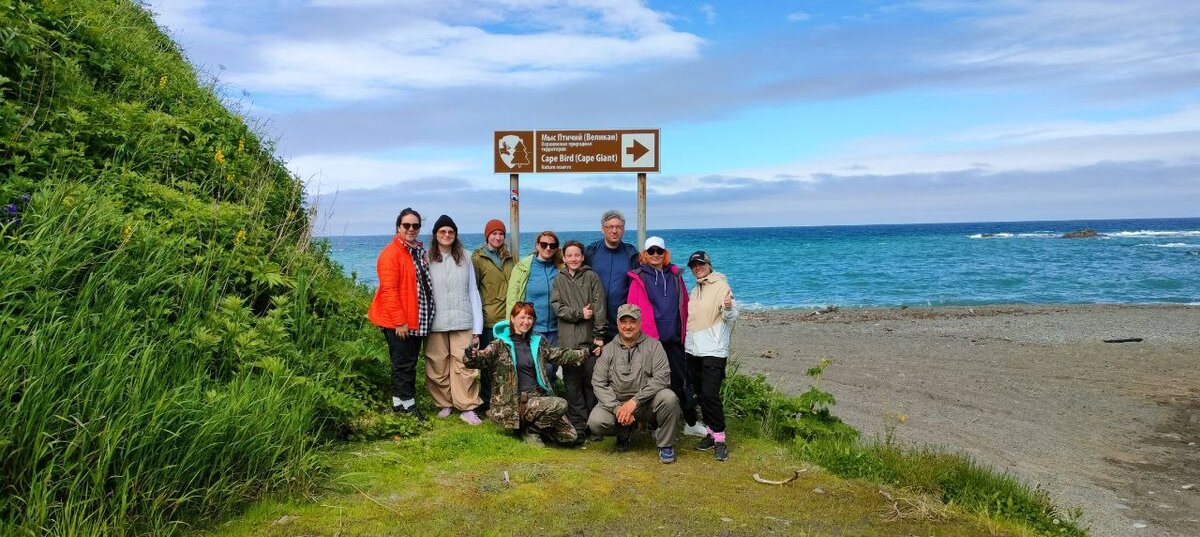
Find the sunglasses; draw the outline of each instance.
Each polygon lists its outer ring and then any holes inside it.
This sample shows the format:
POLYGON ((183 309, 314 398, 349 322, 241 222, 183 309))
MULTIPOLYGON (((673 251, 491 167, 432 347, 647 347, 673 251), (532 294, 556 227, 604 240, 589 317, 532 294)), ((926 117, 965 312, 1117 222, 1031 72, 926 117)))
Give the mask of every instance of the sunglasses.
POLYGON ((540 247, 551 250, 557 249, 559 245, 557 242, 540 242, 539 240, 538 244, 540 247))
POLYGON ((413 230, 420 229, 421 225, 420 223, 409 223, 405 222, 400 224, 400 227, 407 230, 413 230))
POLYGON ((651 255, 660 255, 665 254, 666 250, 657 246, 652 246, 645 251, 651 255))

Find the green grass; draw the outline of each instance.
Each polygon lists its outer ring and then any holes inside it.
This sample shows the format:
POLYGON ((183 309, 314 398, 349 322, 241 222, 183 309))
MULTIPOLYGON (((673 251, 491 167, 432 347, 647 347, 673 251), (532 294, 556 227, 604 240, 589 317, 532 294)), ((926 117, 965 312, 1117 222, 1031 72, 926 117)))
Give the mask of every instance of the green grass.
POLYGON ((280 497, 257 502, 242 517, 202 529, 200 535, 407 535, 472 534, 695 535, 758 535, 772 532, 793 535, 1029 535, 1016 524, 992 521, 897 487, 881 488, 900 501, 903 517, 892 521, 896 511, 877 485, 860 480, 845 480, 812 467, 797 480, 784 486, 762 485, 751 478, 757 472, 778 480, 808 465, 779 442, 732 431, 730 461, 716 462, 710 453, 689 449, 696 439, 681 436, 676 463, 661 465, 650 436, 637 434, 632 452, 614 453, 611 438, 582 448, 531 448, 493 426, 471 427, 452 419, 438 422, 433 430, 418 438, 341 445, 323 454, 331 477, 309 496, 280 497), (929 506, 923 512, 903 501, 929 506))

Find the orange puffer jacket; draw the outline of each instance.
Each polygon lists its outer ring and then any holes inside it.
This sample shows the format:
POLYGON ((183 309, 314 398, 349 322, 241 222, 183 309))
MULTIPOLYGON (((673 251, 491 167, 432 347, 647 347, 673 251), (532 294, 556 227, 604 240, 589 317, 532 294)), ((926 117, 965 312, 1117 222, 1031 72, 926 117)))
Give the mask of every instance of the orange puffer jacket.
POLYGON ((419 326, 417 281, 416 270, 412 256, 398 235, 381 252, 377 261, 377 269, 379 284, 367 314, 370 321, 377 326, 388 329, 407 324, 410 330, 417 330, 419 326))

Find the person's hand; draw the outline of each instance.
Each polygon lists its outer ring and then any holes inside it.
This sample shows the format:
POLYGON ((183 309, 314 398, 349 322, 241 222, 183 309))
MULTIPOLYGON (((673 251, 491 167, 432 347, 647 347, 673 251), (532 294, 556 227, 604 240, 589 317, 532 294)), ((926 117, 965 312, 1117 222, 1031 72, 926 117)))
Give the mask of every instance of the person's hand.
POLYGON ((593 315, 593 310, 590 303, 589 303, 584 306, 582 311, 583 313, 583 317, 586 321, 592 319, 593 315))
POLYGON ((592 340, 593 346, 592 354, 599 357, 602 352, 603 342, 602 338, 596 338, 592 340))
POLYGON ((637 402, 636 399, 631 399, 617 407, 615 414, 618 424, 625 426, 632 425, 634 421, 634 412, 637 406, 637 402))
POLYGON ((477 348, 479 347, 480 341, 480 335, 476 334, 472 336, 471 345, 471 346, 477 348))
POLYGON ((403 324, 395 327, 395 333, 398 338, 402 340, 406 339, 410 332, 409 328, 407 324, 403 324))
POLYGON ((726 295, 724 299, 724 309, 732 309, 733 299, 732 290, 728 290, 726 295))

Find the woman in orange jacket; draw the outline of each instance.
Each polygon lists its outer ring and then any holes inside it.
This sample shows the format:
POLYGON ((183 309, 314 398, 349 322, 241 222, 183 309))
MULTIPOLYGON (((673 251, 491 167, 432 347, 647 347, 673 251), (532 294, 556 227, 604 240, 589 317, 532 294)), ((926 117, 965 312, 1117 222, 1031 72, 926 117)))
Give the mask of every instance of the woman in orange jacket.
POLYGON ((377 261, 378 287, 368 311, 368 319, 381 329, 387 342, 392 365, 392 403, 394 412, 410 414, 419 420, 425 420, 415 403, 415 377, 416 365, 423 341, 428 334, 434 315, 434 304, 430 278, 428 255, 421 242, 417 240, 421 225, 421 214, 410 208, 404 208, 396 220, 396 235, 381 252, 377 261))

